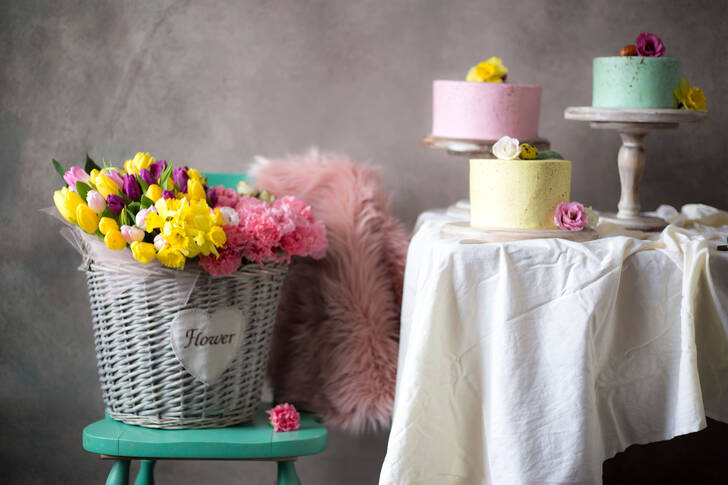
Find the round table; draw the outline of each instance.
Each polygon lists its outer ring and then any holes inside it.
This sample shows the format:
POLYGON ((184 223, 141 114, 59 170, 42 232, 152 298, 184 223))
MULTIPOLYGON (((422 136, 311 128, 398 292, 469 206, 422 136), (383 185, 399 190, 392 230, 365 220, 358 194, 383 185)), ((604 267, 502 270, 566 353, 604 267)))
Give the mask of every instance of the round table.
POLYGON ((583 243, 554 239, 475 244, 444 236, 440 228, 451 219, 443 210, 423 214, 409 248, 405 277, 395 407, 387 451, 379 484, 450 483, 601 483, 601 462, 632 444, 653 442, 701 430, 707 416, 728 423, 728 253, 716 251, 728 233, 728 213, 700 205, 688 205, 679 212, 663 205, 656 214, 672 223, 660 234, 629 231, 608 223, 599 224, 600 239, 583 243))

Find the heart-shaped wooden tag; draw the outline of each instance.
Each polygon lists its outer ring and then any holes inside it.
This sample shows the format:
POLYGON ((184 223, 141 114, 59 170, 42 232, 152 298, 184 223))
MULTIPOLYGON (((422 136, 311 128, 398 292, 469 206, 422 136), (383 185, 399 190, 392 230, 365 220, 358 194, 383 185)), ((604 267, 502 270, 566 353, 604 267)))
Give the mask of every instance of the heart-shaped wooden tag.
POLYGON ((201 309, 190 309, 179 312, 171 324, 170 334, 172 346, 176 356, 187 371, 196 378, 206 384, 210 385, 216 382, 236 357, 242 343, 246 325, 245 317, 240 309, 233 307, 228 307, 217 310, 211 314, 201 309))

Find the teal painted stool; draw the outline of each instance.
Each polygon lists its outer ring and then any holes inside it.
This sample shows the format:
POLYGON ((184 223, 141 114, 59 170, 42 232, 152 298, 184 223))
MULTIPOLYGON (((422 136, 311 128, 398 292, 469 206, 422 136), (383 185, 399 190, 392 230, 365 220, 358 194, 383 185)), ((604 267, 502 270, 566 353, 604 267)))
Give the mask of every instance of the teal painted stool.
POLYGON ((156 460, 252 460, 277 462, 277 485, 299 485, 300 481, 296 473, 294 463, 297 457, 316 454, 325 450, 327 443, 327 431, 312 414, 301 413, 301 425, 299 430, 290 432, 274 432, 264 411, 272 405, 264 405, 250 422, 231 427, 212 429, 164 430, 128 425, 107 417, 86 427, 83 432, 83 446, 86 451, 100 454, 102 458, 116 460, 107 478, 106 485, 128 485, 130 460, 141 460, 140 469, 134 485, 154 485, 153 471, 156 460))

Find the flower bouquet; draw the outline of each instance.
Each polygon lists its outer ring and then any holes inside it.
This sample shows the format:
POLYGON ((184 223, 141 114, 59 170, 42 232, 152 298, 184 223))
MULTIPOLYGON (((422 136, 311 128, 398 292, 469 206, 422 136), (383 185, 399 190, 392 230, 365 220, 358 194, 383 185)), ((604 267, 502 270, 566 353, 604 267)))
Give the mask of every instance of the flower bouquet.
POLYGON ((159 428, 192 428, 228 426, 246 420, 258 409, 280 289, 291 256, 324 257, 327 246, 325 226, 314 218, 309 206, 292 197, 278 198, 242 184, 243 193, 221 187, 207 187, 205 177, 197 170, 186 167, 174 168, 171 162, 156 160, 147 153, 138 153, 119 169, 104 162, 102 168, 87 156, 85 167, 74 166, 66 170, 54 159, 53 163, 65 184, 53 197, 57 210, 70 227, 62 232, 84 257, 93 321, 99 373, 103 397, 110 416, 126 423, 159 428))

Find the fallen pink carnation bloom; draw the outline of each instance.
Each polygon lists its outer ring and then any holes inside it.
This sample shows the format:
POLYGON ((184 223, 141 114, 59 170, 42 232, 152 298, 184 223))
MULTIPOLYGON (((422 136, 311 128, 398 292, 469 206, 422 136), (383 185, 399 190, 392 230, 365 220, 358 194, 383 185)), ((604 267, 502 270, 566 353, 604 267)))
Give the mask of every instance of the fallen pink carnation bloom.
POLYGON ((265 412, 270 416, 270 421, 274 428, 274 432, 284 431, 294 431, 299 429, 300 425, 300 416, 294 406, 288 403, 282 403, 265 412))

